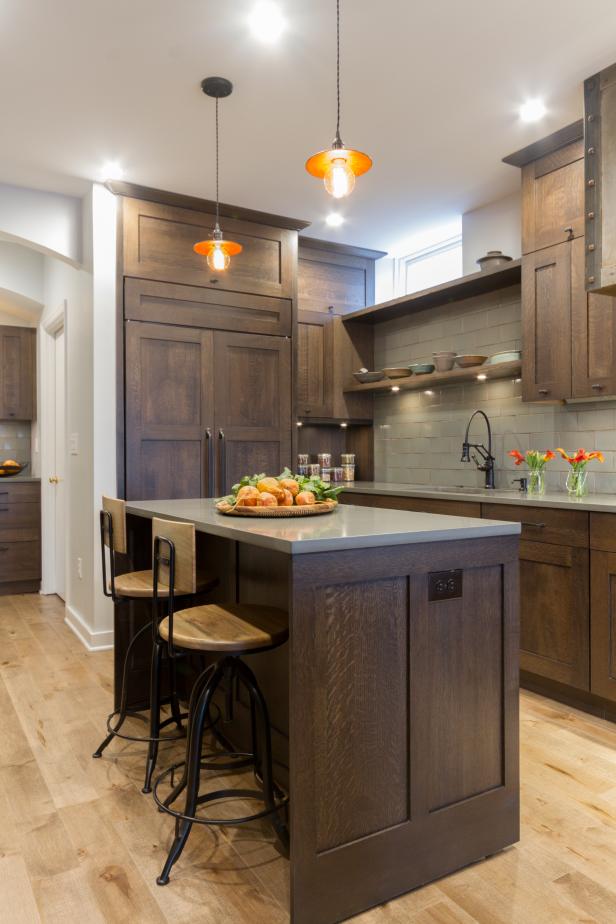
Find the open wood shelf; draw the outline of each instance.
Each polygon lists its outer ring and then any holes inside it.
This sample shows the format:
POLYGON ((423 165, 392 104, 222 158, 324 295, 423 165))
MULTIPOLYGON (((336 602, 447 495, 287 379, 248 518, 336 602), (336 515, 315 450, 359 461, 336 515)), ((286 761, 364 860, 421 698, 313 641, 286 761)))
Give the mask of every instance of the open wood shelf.
POLYGON ((373 383, 356 383, 347 387, 344 392, 384 392, 391 391, 392 387, 398 386, 400 390, 422 390, 431 389, 436 386, 453 385, 476 380, 479 375, 485 375, 487 380, 491 380, 520 377, 521 371, 521 361, 517 361, 478 366, 464 369, 459 368, 446 372, 417 375, 394 379, 386 379, 373 383))
POLYGON ((343 318, 344 322, 360 321, 372 324, 404 317, 419 311, 481 295, 521 283, 521 260, 516 260, 494 270, 474 273, 436 286, 347 314, 343 318))

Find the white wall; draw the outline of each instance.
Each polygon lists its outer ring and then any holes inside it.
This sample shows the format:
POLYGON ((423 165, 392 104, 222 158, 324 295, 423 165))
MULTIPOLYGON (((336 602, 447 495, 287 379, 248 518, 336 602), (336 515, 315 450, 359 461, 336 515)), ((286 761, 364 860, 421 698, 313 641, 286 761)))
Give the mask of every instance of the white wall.
POLYGON ((79 264, 82 259, 82 202, 80 198, 27 188, 0 184, 0 231, 5 238, 23 243, 46 254, 58 256, 74 264, 79 264))
POLYGON ((465 276, 480 270, 475 261, 489 250, 499 250, 515 259, 519 258, 521 253, 521 195, 519 191, 511 195, 465 213, 462 217, 463 271, 465 276))

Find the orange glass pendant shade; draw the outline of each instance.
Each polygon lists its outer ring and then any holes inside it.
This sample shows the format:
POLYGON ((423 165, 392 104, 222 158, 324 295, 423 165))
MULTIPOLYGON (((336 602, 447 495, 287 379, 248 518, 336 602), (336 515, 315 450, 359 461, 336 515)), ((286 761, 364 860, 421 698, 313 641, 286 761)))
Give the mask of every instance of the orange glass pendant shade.
POLYGON ((312 155, 305 163, 305 168, 310 175, 323 179, 326 191, 334 198, 339 199, 349 195, 354 188, 356 178, 370 170, 372 166, 372 159, 364 153, 353 149, 346 148, 340 136, 340 0, 336 0, 337 22, 336 78, 337 82, 337 112, 336 135, 331 148, 312 155))
POLYGON ((225 78, 217 77, 204 78, 200 86, 205 94, 215 99, 216 103, 216 220, 210 238, 193 244, 193 251, 205 257, 210 270, 217 272, 223 272, 229 267, 231 257, 241 253, 243 248, 239 243, 224 239, 219 223, 219 99, 230 95, 233 88, 231 82, 225 78))

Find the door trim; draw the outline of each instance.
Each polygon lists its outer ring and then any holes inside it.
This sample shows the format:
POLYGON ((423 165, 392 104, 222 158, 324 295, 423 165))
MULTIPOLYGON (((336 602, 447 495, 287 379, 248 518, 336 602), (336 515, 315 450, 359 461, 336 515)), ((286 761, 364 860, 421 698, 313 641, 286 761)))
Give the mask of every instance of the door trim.
MULTIPOLYGON (((67 372, 66 368, 67 320, 67 302, 66 298, 50 318, 40 324, 40 419, 39 424, 41 491, 41 539, 42 569, 41 594, 56 594, 55 568, 56 564, 55 543, 55 515, 56 493, 53 486, 48 481, 48 474, 55 464, 54 449, 55 425, 55 338, 60 331, 64 331, 65 343, 65 422, 66 416, 67 372)), ((65 595, 68 587, 68 554, 66 554, 65 595)), ((66 489, 65 494, 65 508, 68 494, 68 469, 65 464, 66 489)))

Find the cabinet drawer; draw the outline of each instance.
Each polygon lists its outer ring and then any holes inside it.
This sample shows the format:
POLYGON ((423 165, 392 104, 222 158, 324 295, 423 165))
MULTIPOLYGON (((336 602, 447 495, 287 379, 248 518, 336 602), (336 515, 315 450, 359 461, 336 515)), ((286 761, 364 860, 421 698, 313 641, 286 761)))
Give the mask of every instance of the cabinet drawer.
POLYGON ((29 539, 5 541, 0 536, 0 582, 11 582, 29 580, 35 580, 40 578, 41 568, 41 552, 39 539, 29 539))
POLYGON ((590 513, 590 545, 592 549, 610 552, 616 552, 616 513, 590 513))
POLYGON ((16 502, 27 503, 40 503, 40 482, 12 482, 7 479, 0 479, 0 507, 4 507, 8 504, 12 504, 16 502))
POLYGON ((40 523, 40 506, 35 503, 16 502, 12 503, 3 502, 2 498, 0 498, 0 531, 7 528, 37 528, 40 523))
POLYGON ((374 495, 350 493, 346 494, 342 493, 340 500, 344 503, 354 505, 392 509, 439 514, 451 516, 481 517, 481 508, 479 503, 442 499, 438 499, 419 497, 400 497, 385 495, 374 495))
POLYGON ((549 508, 527 507, 499 504, 483 504, 482 505, 482 517, 490 519, 518 522, 522 524, 521 540, 584 548, 589 546, 589 530, 588 513, 583 512, 549 508))

